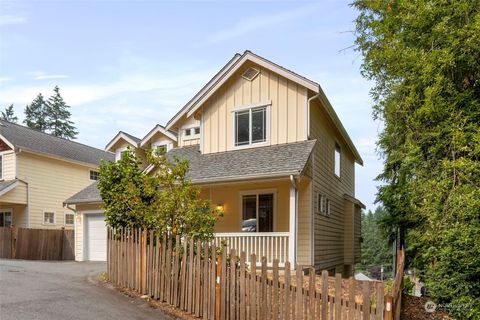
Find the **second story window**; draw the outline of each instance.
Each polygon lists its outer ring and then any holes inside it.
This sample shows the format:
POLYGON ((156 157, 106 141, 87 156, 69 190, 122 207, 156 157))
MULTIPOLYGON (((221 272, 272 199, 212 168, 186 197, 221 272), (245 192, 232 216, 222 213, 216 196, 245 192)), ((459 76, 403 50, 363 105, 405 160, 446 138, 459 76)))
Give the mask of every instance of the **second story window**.
POLYGON ((98 179, 99 172, 94 170, 90 170, 90 180, 95 181, 99 180, 98 179))
POLYGON ((191 127, 193 128, 188 128, 184 130, 184 135, 187 139, 190 138, 197 138, 200 133, 200 127, 191 127))
POLYGON ((0 180, 3 180, 3 155, 0 155, 0 180))
POLYGON ((334 163, 334 172, 337 177, 340 177, 341 170, 341 150, 340 146, 336 143, 335 142, 335 146, 334 163))
POLYGON ((266 119, 267 107, 258 107, 254 108, 235 112, 235 119, 234 117, 235 125, 235 146, 239 146, 250 145, 265 142, 267 129, 266 128, 266 119))

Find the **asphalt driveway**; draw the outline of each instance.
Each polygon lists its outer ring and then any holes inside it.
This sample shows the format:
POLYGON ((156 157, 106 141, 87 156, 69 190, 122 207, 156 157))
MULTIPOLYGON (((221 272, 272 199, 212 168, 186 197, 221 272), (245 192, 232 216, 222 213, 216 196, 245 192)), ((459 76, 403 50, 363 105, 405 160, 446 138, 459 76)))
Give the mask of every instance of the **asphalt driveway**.
POLYGON ((28 261, 20 260, 0 260, 0 320, 27 319, 47 319, 51 320, 84 319, 171 319, 160 311, 149 307, 146 302, 130 298, 97 282, 98 276, 106 267, 105 263, 53 262, 28 261))

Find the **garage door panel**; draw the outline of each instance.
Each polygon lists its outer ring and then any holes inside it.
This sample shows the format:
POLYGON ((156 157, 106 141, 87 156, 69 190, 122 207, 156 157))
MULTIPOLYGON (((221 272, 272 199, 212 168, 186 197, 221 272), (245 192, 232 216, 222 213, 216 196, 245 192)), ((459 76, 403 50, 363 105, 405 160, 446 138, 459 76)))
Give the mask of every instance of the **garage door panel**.
POLYGON ((107 236, 105 218, 103 214, 90 214, 86 216, 86 238, 87 260, 94 261, 106 261, 107 236))

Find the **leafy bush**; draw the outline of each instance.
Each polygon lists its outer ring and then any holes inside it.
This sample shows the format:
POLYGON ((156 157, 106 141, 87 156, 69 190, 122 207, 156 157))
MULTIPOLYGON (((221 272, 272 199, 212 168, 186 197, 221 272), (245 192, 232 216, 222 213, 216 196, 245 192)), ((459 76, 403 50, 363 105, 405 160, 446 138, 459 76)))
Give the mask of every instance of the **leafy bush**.
POLYGON ((188 236, 196 239, 203 240, 212 238, 215 224, 218 218, 222 213, 212 206, 209 200, 202 199, 200 195, 201 191, 199 187, 194 186, 187 177, 188 167, 188 162, 177 158, 168 160, 163 150, 160 149, 154 152, 147 152, 146 161, 155 168, 149 175, 142 170, 142 160, 131 150, 124 153, 121 160, 114 162, 105 162, 101 163, 98 185, 103 202, 107 224, 115 228, 140 228, 154 230, 161 234, 188 236))

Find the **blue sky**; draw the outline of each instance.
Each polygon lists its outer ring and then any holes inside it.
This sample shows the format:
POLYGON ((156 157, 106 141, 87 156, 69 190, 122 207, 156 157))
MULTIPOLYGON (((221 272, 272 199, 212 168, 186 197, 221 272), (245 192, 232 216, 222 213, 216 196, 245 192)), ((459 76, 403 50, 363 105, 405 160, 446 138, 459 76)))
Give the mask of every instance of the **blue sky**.
POLYGON ((352 50, 355 11, 348 5, 349 1, 207 1, 31 1, 15 1, 1 0, 0 5, 0 108, 13 103, 17 115, 23 121, 23 109, 40 92, 45 96, 50 96, 55 85, 59 85, 66 102, 71 106, 72 118, 79 131, 78 141, 101 148, 121 129, 142 138, 156 123, 164 124, 236 53, 248 49, 319 83, 326 93, 365 161, 365 167, 356 166, 356 196, 372 209, 378 182, 372 181, 380 171, 382 164, 375 152, 375 141, 382 124, 372 121, 369 91, 371 84, 360 76, 361 56, 352 50))

